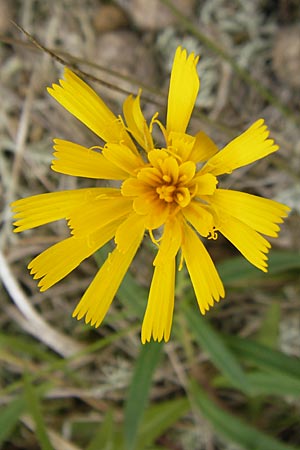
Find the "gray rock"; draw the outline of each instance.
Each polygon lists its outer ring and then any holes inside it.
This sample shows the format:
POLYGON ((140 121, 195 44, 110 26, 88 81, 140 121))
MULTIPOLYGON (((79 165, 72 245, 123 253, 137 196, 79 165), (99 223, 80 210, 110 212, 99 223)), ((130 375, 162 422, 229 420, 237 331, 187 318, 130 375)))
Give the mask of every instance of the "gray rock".
POLYGON ((297 26, 286 26, 279 31, 276 38, 273 50, 273 67, 278 78, 292 88, 300 88, 300 26, 296 25, 297 26))
MULTIPOLYGON (((146 30, 159 30, 165 27, 172 25, 177 22, 177 18, 168 7, 163 4, 160 0, 120 0, 119 3, 125 8, 135 24, 140 28, 146 30)), ((174 6, 181 11, 184 16, 190 17, 193 12, 195 4, 195 0, 173 0, 174 6)))
MULTIPOLYGON (((95 54, 95 62, 115 72, 116 75, 110 74, 106 72, 101 73, 97 71, 97 76, 118 87, 137 93, 141 83, 136 83, 130 80, 137 80, 150 86, 154 86, 156 82, 158 71, 154 56, 152 53, 144 44, 135 33, 123 30, 119 31, 109 32, 99 36, 97 40, 95 54), (127 77, 129 79, 122 79, 121 76, 127 77)), ((106 97, 121 103, 124 99, 124 94, 120 94, 117 90, 101 87, 96 89, 106 97)))
POLYGON ((93 19, 93 24, 96 31, 106 32, 118 29, 124 27, 128 25, 128 21, 127 17, 125 13, 119 6, 111 4, 103 5, 99 7, 95 12, 93 19))

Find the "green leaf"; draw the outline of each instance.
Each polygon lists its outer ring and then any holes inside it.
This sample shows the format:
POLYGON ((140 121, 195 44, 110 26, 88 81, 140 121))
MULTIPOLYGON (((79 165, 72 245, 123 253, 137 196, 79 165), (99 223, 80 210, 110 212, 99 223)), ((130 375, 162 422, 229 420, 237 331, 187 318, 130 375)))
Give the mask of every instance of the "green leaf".
POLYGON ((163 345, 155 342, 151 342, 141 346, 141 350, 136 362, 132 379, 129 388, 127 400, 125 406, 124 431, 125 446, 126 450, 131 450, 135 448, 136 441, 141 421, 148 402, 149 392, 150 391, 153 374, 161 356, 163 345))
POLYGON ((235 257, 227 260, 217 265, 218 270, 221 278, 226 285, 239 286, 254 280, 263 280, 272 276, 273 276, 296 269, 300 269, 300 252, 290 252, 276 251, 272 250, 269 257, 269 265, 268 274, 262 273, 255 268, 243 257, 235 257))
POLYGON ((256 336, 256 341, 268 347, 275 349, 277 348, 279 332, 280 318, 281 317, 280 312, 280 306, 279 302, 274 301, 274 302, 270 304, 266 311, 265 316, 260 329, 256 336))
POLYGON ((114 444, 114 427, 113 414, 111 409, 106 414, 102 423, 100 427, 93 438, 90 442, 86 450, 112 450, 116 448, 114 444))
MULTIPOLYGON (((251 394, 255 396, 267 396, 271 395, 280 397, 289 396, 300 397, 300 379, 284 374, 274 372, 270 373, 257 371, 254 371, 246 374, 247 381, 251 386, 251 394)), ((227 388, 234 389, 235 385, 222 375, 214 377, 212 383, 215 388, 227 388)))
POLYGON ((1 408, 2 410, 0 414, 0 446, 7 440, 14 431, 19 419, 25 408, 25 402, 23 396, 22 396, 12 401, 13 402, 6 406, 1 408))
POLYGON ((273 371, 281 373, 288 376, 292 376, 300 379, 300 359, 295 357, 289 356, 279 351, 271 349, 270 348, 249 339, 233 336, 223 335, 225 341, 234 352, 238 358, 244 359, 250 362, 257 367, 273 372, 273 371))
POLYGON ((247 379, 252 386, 252 393, 256 395, 276 395, 281 396, 292 395, 296 397, 300 396, 300 359, 295 357, 289 356, 281 352, 270 348, 252 340, 238 337, 224 336, 225 340, 238 357, 247 361, 253 366, 261 370, 247 375, 247 379))
POLYGON ((42 413, 41 406, 39 400, 39 394, 37 393, 35 388, 32 384, 29 375, 25 374, 24 379, 24 388, 25 402, 26 400, 28 410, 32 417, 34 421, 36 426, 35 431, 36 436, 38 440, 42 450, 54 450, 54 449, 49 439, 42 413))
POLYGON ((253 392, 257 395, 266 395, 287 396, 300 397, 300 379, 290 376, 284 374, 276 373, 254 372, 247 375, 248 380, 252 385, 253 392))
POLYGON ((0 346, 8 349, 13 352, 23 355, 28 354, 33 357, 45 361, 52 362, 59 361, 59 358, 53 353, 49 351, 45 351, 45 347, 28 336, 21 335, 19 336, 11 336, 6 334, 0 333, 0 346))
POLYGON ((193 380, 190 385, 190 389, 191 395, 195 402, 195 404, 201 412, 204 417, 213 425, 214 429, 228 440, 236 443, 248 450, 299 450, 299 447, 294 447, 283 443, 257 429, 253 426, 247 424, 239 418, 220 408, 220 406, 215 404, 205 393, 202 388, 193 380))
POLYGON ((186 414, 190 410, 190 405, 188 400, 184 398, 167 401, 156 405, 151 406, 145 413, 144 419, 139 432, 137 449, 142 449, 146 446, 153 445, 156 439, 162 435, 169 428, 177 422, 179 418, 186 414))
POLYGON ((239 363, 235 355, 224 341, 223 337, 209 324, 208 320, 199 314, 195 314, 190 307, 184 306, 186 316, 189 326, 198 342, 204 351, 208 354, 215 365, 233 384, 244 392, 250 392, 251 387, 247 382, 246 374, 239 363))
POLYGON ((269 268, 268 273, 271 275, 275 275, 293 270, 300 270, 300 252, 282 251, 277 251, 271 250, 269 258, 269 268))
POLYGON ((148 297, 148 290, 137 284, 130 272, 127 272, 119 288, 117 295, 123 305, 125 305, 130 315, 134 314, 139 317, 142 317, 145 311, 146 306, 148 297))

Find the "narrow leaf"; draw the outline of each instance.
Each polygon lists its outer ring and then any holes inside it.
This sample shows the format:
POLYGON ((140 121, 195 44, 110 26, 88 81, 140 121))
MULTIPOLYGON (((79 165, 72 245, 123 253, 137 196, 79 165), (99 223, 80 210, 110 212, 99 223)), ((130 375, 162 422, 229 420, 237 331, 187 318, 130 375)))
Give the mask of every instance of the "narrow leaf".
POLYGON ((139 317, 143 316, 147 302, 148 295, 148 291, 137 283, 130 272, 127 272, 120 287, 118 291, 117 296, 128 311, 130 315, 134 314, 139 317))
POLYGON ((292 376, 300 379, 300 359, 295 357, 289 356, 279 351, 271 349, 270 348, 249 339, 243 338, 236 336, 224 336, 224 340, 238 358, 245 359, 253 364, 258 368, 261 368, 270 371, 276 371, 288 376, 292 376))
POLYGON ((300 252, 294 252, 274 251, 270 252, 268 274, 264 274, 260 272, 255 268, 243 257, 237 257, 229 259, 221 263, 217 266, 221 278, 226 285, 238 286, 254 280, 264 280, 270 277, 282 273, 300 269, 300 252))
POLYGON ((13 353, 17 353, 22 355, 27 354, 33 357, 50 362, 59 361, 59 357, 48 351, 45 351, 44 347, 39 343, 27 336, 14 336, 2 333, 0 333, 0 347, 6 348, 13 353))
MULTIPOLYGON (((254 396, 276 396, 280 397, 293 396, 297 398, 300 396, 300 379, 284 374, 274 372, 252 371, 254 372, 247 373, 247 381, 251 386, 251 394, 254 396)), ((214 377, 212 384, 215 388, 235 389, 235 385, 222 375, 214 377)))
POLYGON ((35 429, 36 436, 38 440, 42 450, 54 450, 54 449, 49 439, 43 417, 40 403, 38 394, 33 386, 29 377, 26 373, 24 379, 24 392, 28 410, 32 417, 35 423, 36 428, 35 429))
POLYGON ((90 442, 86 450, 112 450, 116 448, 114 444, 114 429, 113 414, 110 409, 106 414, 102 423, 92 440, 90 442))
POLYGON ((19 420, 20 416, 25 408, 25 402, 23 396, 22 396, 14 400, 8 405, 2 408, 0 415, 0 446, 9 438, 14 431, 19 420))
POLYGON ((276 373, 255 372, 248 374, 248 380, 253 385, 253 392, 257 395, 264 395, 289 396, 300 397, 300 379, 290 376, 284 374, 276 373))
POLYGON ((139 356, 136 362, 132 379, 129 388, 127 400, 125 406, 124 431, 125 446, 126 450, 131 450, 135 448, 136 441, 141 421, 148 402, 149 393, 151 386, 152 378, 156 367, 158 363, 163 349, 163 345, 155 342, 152 342, 142 346, 139 356))
POLYGON ((299 450, 299 447, 294 447, 283 443, 257 429, 253 426, 249 425, 237 417, 220 408, 220 406, 215 404, 205 393, 202 388, 193 381, 190 383, 190 391, 196 405, 206 419, 211 423, 215 430, 229 440, 238 444, 243 448, 249 450, 299 450))
POLYGON ((170 400, 150 407, 145 413, 144 419, 139 432, 137 449, 142 449, 150 445, 154 445, 155 440, 159 437, 178 421, 183 416, 189 411, 190 407, 189 401, 185 398, 170 400))
POLYGON ((279 302, 275 302, 271 303, 267 310, 263 321, 260 329, 256 337, 256 341, 268 347, 275 349, 277 348, 279 332, 280 318, 281 317, 280 312, 280 306, 279 302))
POLYGON ((186 305, 185 310, 187 321, 196 339, 206 353, 208 353, 212 361, 215 365, 233 384, 244 392, 249 392, 251 388, 247 381, 246 375, 234 354, 227 344, 224 341, 222 336, 216 331, 213 328, 209 323, 207 319, 198 314, 194 314, 192 310, 186 305))

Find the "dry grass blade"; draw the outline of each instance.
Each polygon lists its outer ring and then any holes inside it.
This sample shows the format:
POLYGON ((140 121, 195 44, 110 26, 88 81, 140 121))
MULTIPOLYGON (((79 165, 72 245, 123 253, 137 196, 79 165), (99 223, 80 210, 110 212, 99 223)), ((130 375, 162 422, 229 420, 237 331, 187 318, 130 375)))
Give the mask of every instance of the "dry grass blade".
MULTIPOLYGON (((43 45, 38 41, 28 32, 24 28, 17 24, 13 22, 13 23, 18 29, 20 31, 26 35, 26 36, 34 46, 51 56, 55 60, 61 64, 68 67, 72 69, 72 71, 80 76, 82 76, 91 81, 99 83, 104 86, 108 88, 126 95, 136 95, 136 93, 126 89, 122 88, 115 84, 113 84, 92 75, 91 74, 79 69, 75 64, 63 58, 53 51, 43 45)), ((147 100, 154 103, 153 99, 149 99, 144 96, 144 100, 147 100)))
MULTIPOLYGON (((71 443, 49 427, 47 427, 47 432, 48 432, 51 443, 55 449, 60 450, 79 450, 81 449, 77 446, 71 443)), ((21 419, 25 426, 34 432, 35 430, 35 425, 33 420, 27 415, 23 415, 21 419)))
MULTIPOLYGON (((30 119, 31 111, 34 99, 34 86, 36 81, 37 75, 37 71, 33 70, 28 88, 27 94, 25 100, 23 104, 16 136, 15 147, 15 156, 7 194, 7 207, 9 210, 9 205, 11 201, 13 201, 16 188, 22 168, 22 163, 25 146, 26 141, 30 124, 30 119)), ((10 230, 10 221, 5 221, 0 240, 1 246, 4 246, 8 234, 10 230)), ((9 216, 9 213, 6 213, 5 216, 9 216)))
POLYGON ((53 328, 35 311, 25 294, 17 282, 3 254, 0 251, 0 277, 2 281, 13 301, 21 312, 24 317, 23 323, 21 323, 22 327, 26 327, 26 331, 27 331, 63 357, 69 357, 77 353, 83 349, 81 345, 72 339, 53 328))

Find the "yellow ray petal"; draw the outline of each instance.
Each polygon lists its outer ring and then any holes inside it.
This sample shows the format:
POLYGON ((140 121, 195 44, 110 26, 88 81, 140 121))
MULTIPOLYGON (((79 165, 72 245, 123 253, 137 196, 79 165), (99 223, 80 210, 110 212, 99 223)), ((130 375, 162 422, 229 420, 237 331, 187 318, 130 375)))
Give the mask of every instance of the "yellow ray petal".
POLYGON ((168 151, 171 155, 176 157, 180 162, 189 161, 194 161, 190 156, 194 146, 195 142, 195 137, 192 136, 185 133, 171 131, 168 135, 168 141, 167 143, 168 147, 168 151))
POLYGON ((72 230, 72 234, 78 237, 82 237, 91 233, 113 221, 126 216, 132 211, 132 200, 121 196, 116 196, 111 198, 99 197, 88 201, 77 210, 73 210, 69 217, 68 225, 72 230))
POLYGON ((130 244, 130 240, 128 240, 128 232, 134 235, 139 233, 140 228, 144 226, 144 217, 135 213, 131 213, 122 223, 118 228, 115 235, 115 241, 118 250, 122 253, 127 252, 130 244))
POLYGON ((200 172, 204 173, 208 172, 217 176, 221 174, 229 173, 238 168, 244 166, 262 158, 278 150, 279 148, 272 139, 268 139, 269 133, 267 126, 264 123, 264 119, 258 119, 250 128, 233 140, 209 160, 203 167, 200 172))
MULTIPOLYGON (((147 154, 147 157, 151 165, 157 169, 160 170, 162 162, 168 158, 169 156, 168 152, 164 150, 158 149, 154 149, 147 154)), ((152 167, 150 170, 153 171, 152 167)))
POLYGON ((192 226, 196 229, 198 233, 204 237, 207 237, 211 232, 213 228, 213 217, 209 210, 209 209, 206 205, 199 203, 201 202, 192 201, 187 207, 182 209, 182 212, 187 221, 191 223, 192 226))
POLYGON ((201 313, 203 314, 217 301, 224 297, 224 288, 214 265, 208 253, 200 239, 190 227, 186 224, 184 231, 184 239, 182 247, 183 255, 194 289, 195 293, 201 313))
POLYGON ((164 202, 156 198, 152 198, 148 195, 142 195, 133 200, 133 207, 136 212, 144 216, 145 227, 152 230, 158 228, 164 224, 168 217, 170 212, 170 206, 164 202))
POLYGON ((187 56, 187 52, 180 47, 178 47, 175 54, 170 80, 167 115, 167 134, 172 131, 185 133, 185 132, 194 107, 200 84, 196 67, 199 57, 195 57, 194 52, 187 56))
POLYGON ((114 144, 108 143, 102 152, 107 161, 113 165, 117 167, 123 172, 127 173, 127 178, 129 173, 131 175, 136 175, 138 169, 143 167, 145 164, 141 156, 132 152, 130 148, 125 145, 121 144, 114 144))
POLYGON ((73 317, 77 317, 78 320, 85 316, 85 322, 89 323, 93 326, 98 327, 105 316, 109 307, 132 260, 135 255, 142 240, 144 232, 144 228, 141 223, 139 230, 136 230, 136 234, 128 233, 128 249, 125 253, 121 253, 117 248, 110 254, 80 301, 73 313, 73 317))
POLYGON ((178 252, 182 242, 183 236, 182 224, 180 219, 176 217, 172 217, 167 220, 164 227, 164 230, 160 244, 159 250, 156 257, 153 262, 154 266, 162 265, 166 264, 170 260, 174 260, 178 252))
POLYGON ((218 152, 218 148, 215 143, 211 140, 209 136, 202 131, 201 131, 196 134, 194 144, 191 152, 188 158, 196 163, 200 163, 209 159, 218 152))
POLYGON ((267 257, 266 255, 271 247, 271 245, 267 240, 254 230, 234 217, 228 215, 221 211, 219 211, 220 221, 217 228, 242 254, 250 263, 265 272, 267 272, 267 257))
POLYGON ((186 185, 194 178, 196 170, 196 166, 194 162, 190 161, 182 162, 184 163, 179 166, 178 176, 178 180, 182 186, 186 185))
POLYGON ((109 161, 99 152, 74 143, 69 141, 58 139, 54 139, 54 155, 56 159, 52 161, 52 169, 57 172, 69 175, 83 177, 99 179, 122 180, 128 177, 128 173, 117 166, 113 162, 109 161))
POLYGON ((32 275, 34 275, 34 279, 41 279, 38 285, 41 291, 46 290, 62 279, 78 266, 82 261, 94 253, 108 241, 113 238, 115 232, 121 221, 119 220, 109 224, 92 234, 81 238, 71 237, 60 242, 52 246, 33 259, 28 266, 32 275))
POLYGON ((273 237, 277 237, 280 230, 278 224, 283 222, 283 218, 286 217, 290 208, 278 202, 242 192, 222 189, 217 189, 210 199, 211 204, 216 206, 221 210, 239 220, 260 233, 273 237))
POLYGON ((150 289, 148 301, 142 327, 141 336, 142 343, 150 342, 151 338, 160 342, 163 338, 166 342, 169 340, 173 314, 174 302, 175 269, 175 258, 166 260, 163 265, 161 264, 155 267, 150 289))
POLYGON ((127 178, 122 184, 121 191, 123 196, 134 197, 142 195, 146 195, 150 193, 151 193, 151 187, 150 187, 136 178, 127 178))
POLYGON ((141 90, 135 99, 132 95, 128 96, 123 105, 123 112, 126 122, 128 129, 135 139, 144 150, 148 151, 154 148, 153 139, 146 121, 140 107, 140 100, 141 90))
POLYGON ((17 220, 13 223, 17 228, 13 231, 19 232, 68 217, 72 210, 79 208, 87 201, 92 201, 96 198, 102 196, 113 196, 120 192, 118 189, 106 188, 88 188, 83 189, 55 192, 42 194, 18 200, 12 203, 11 206, 14 212, 14 216, 17 220))
POLYGON ((209 173, 203 174, 202 175, 201 170, 195 177, 192 181, 196 183, 197 190, 196 193, 196 197, 203 197, 207 195, 211 195, 216 191, 216 187, 218 183, 218 182, 217 178, 213 175, 209 173))
POLYGON ((59 80, 60 85, 54 84, 48 89, 48 93, 54 98, 66 109, 95 133, 106 142, 116 142, 125 141, 128 146, 134 146, 122 123, 105 104, 95 91, 69 69, 65 67, 64 76, 65 80, 59 80))

